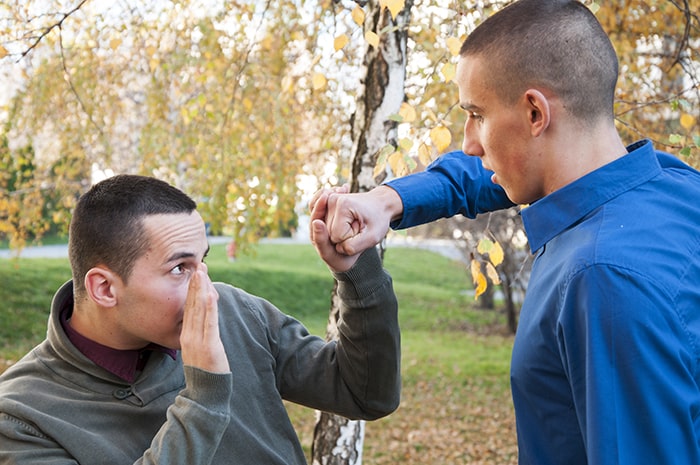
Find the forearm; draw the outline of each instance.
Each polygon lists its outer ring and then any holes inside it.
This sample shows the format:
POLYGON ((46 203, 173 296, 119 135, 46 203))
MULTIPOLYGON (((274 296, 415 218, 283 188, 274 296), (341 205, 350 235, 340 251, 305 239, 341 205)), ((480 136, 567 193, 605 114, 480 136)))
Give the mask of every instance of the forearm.
POLYGON ((194 464, 209 464, 218 448, 221 439, 229 423, 231 412, 230 400, 232 389, 232 374, 213 373, 190 367, 185 367, 187 385, 167 411, 167 419, 152 442, 150 447, 140 459, 134 463, 141 465, 181 463, 194 464))
POLYGON ((492 173, 484 169, 479 158, 466 155, 460 152, 450 152, 440 157, 427 167, 425 171, 389 181, 386 185, 394 190, 400 199, 401 211, 400 216, 392 216, 391 228, 402 229, 461 214, 469 218, 475 218, 477 214, 508 208, 515 205, 507 198, 502 188, 491 181, 492 173))
POLYGON ((338 325, 339 339, 337 354, 340 370, 344 375, 345 381, 362 407, 362 418, 373 419, 389 414, 398 406, 401 386, 400 371, 400 333, 398 323, 398 305, 390 276, 384 271, 376 249, 365 251, 358 266, 341 275, 335 275, 338 282, 338 293, 341 303, 341 317, 338 325))
POLYGON ((397 315, 398 306, 389 275, 383 269, 375 247, 362 253, 354 267, 346 272, 334 274, 338 282, 338 295, 340 299, 339 337, 337 341, 327 342, 316 336, 309 335, 301 323, 277 311, 272 305, 266 305, 262 316, 270 333, 268 337, 273 344, 271 349, 275 355, 276 374, 283 398, 315 409, 332 412, 350 418, 374 419, 389 414, 398 406, 400 394, 400 338, 397 315))

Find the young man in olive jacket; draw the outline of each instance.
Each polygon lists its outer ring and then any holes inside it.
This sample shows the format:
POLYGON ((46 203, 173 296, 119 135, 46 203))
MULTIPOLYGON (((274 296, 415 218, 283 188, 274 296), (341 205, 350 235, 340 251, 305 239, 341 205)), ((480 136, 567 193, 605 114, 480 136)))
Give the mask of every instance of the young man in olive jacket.
POLYGON ((391 282, 374 249, 351 257, 338 254, 329 240, 325 223, 325 199, 312 212, 311 240, 334 275, 342 301, 339 342, 327 342, 309 334, 303 325, 265 301, 230 285, 210 282, 204 260, 209 249, 203 220, 188 195, 162 181, 143 176, 119 175, 97 184, 79 200, 71 223, 69 250, 73 278, 54 295, 46 340, 0 377, 0 464, 32 464, 37 463, 99 465, 154 464, 306 464, 303 452, 285 409, 283 399, 353 418, 375 419, 391 413, 398 405, 400 390, 400 345, 396 301, 391 282))

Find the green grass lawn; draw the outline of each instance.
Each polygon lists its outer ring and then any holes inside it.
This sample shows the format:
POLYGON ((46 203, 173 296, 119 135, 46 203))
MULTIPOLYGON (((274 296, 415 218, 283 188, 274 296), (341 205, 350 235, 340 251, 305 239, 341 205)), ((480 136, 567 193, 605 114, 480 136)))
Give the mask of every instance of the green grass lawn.
MULTIPOLYGON (((476 309, 473 298, 467 291, 472 285, 463 265, 431 252, 406 248, 393 248, 386 251, 385 265, 391 274, 399 301, 402 333, 402 367, 403 381, 402 402, 398 411, 384 419, 367 424, 364 462, 370 464, 423 464, 427 463, 454 464, 476 463, 503 464, 516 463, 515 433, 508 380, 509 362, 513 338, 505 333, 505 317, 498 312, 476 309)), ((207 262, 212 280, 227 282, 266 298, 281 309, 303 321, 312 333, 324 336, 333 278, 310 245, 261 244, 251 253, 231 262, 226 258, 224 245, 213 245, 207 262)), ((0 370, 26 352, 44 337, 50 302, 56 288, 71 277, 67 259, 0 259, 0 302, 0 370)), ((304 446, 308 451, 313 433, 314 413, 308 409, 289 404, 289 411, 304 446)))

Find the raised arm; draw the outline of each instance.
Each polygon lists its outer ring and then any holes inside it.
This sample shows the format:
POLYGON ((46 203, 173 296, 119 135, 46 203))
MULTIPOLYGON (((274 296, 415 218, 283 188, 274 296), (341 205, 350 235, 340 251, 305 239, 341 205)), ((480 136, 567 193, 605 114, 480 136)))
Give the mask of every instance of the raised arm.
POLYGON ((351 255, 361 252, 381 241, 390 228, 401 229, 460 214, 473 219, 477 214, 508 208, 514 205, 507 197, 502 188, 491 181, 492 172, 483 169, 480 158, 468 156, 461 152, 451 152, 441 156, 422 172, 396 179, 365 193, 347 194, 347 187, 321 191, 315 195, 311 202, 312 209, 321 196, 327 203, 326 224, 332 241, 339 252, 351 255))
POLYGON ((391 227, 395 229, 402 229, 427 223, 442 218, 446 218, 459 214, 474 219, 477 214, 509 208, 515 205, 507 198, 503 189, 491 181, 492 172, 484 169, 479 158, 466 155, 461 151, 445 153, 432 163, 424 171, 390 181, 385 184, 395 190, 402 201, 402 209, 400 217, 392 218, 391 227))

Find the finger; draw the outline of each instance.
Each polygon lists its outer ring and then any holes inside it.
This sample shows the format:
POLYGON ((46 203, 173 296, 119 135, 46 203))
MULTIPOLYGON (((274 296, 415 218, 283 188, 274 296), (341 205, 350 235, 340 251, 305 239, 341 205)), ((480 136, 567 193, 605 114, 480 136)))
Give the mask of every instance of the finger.
POLYGON ((329 191, 328 189, 324 188, 325 189, 321 189, 314 193, 310 201, 309 202, 309 211, 313 211, 318 200, 321 196, 328 193, 329 191))
POLYGON ((330 194, 328 198, 327 205, 326 223, 328 227, 331 241, 337 243, 344 241, 359 234, 363 226, 359 215, 352 206, 352 202, 347 200, 348 196, 334 194, 330 194))
POLYGON ((365 250, 362 247, 363 238, 360 236, 353 236, 341 242, 335 243, 335 248, 337 252, 346 255, 354 255, 358 253, 358 251, 365 250))
MULTIPOLYGON (((311 211, 310 218, 310 224, 313 224, 313 222, 318 220, 325 223, 326 219, 327 207, 328 192, 324 192, 318 196, 311 211)), ((313 227, 309 227, 309 235, 312 242, 316 241, 314 237, 315 232, 313 227)))
POLYGON ((206 268, 199 268, 192 273, 192 275, 190 279, 183 320, 183 331, 187 331, 195 336, 206 330, 206 323, 212 308, 215 304, 218 295, 206 273, 206 268))
POLYGON ((331 270, 338 272, 347 271, 357 260, 358 256, 351 256, 337 252, 335 246, 330 240, 326 224, 321 220, 318 219, 312 222, 311 227, 314 247, 315 247, 320 257, 324 260, 331 270))
POLYGON ((350 191, 350 185, 347 183, 342 184, 344 185, 334 188, 333 191, 334 193, 338 193, 342 194, 349 193, 350 191))
POLYGON ((193 272, 190 280, 183 319, 183 325, 180 338, 182 359, 184 364, 213 372, 222 373, 230 371, 227 357, 220 337, 218 319, 218 294, 208 275, 206 266, 202 264, 193 272))

